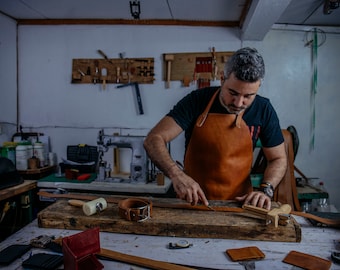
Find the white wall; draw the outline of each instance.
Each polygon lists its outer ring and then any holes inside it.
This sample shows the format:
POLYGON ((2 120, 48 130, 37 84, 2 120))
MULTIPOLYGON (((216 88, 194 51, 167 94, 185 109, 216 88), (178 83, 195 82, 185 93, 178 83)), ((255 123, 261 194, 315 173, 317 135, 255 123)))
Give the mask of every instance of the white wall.
POLYGON ((0 83, 0 123, 1 127, 0 140, 1 145, 3 141, 8 141, 16 130, 16 116, 17 118, 16 109, 17 86, 16 79, 16 58, 16 21, 8 18, 0 14, 0 83))
MULTIPOLYGON (((66 145, 82 143, 95 145, 99 128, 104 128, 107 134, 118 131, 122 134, 144 135, 177 101, 194 88, 182 88, 179 82, 171 82, 171 89, 165 89, 162 79, 162 54, 176 52, 207 52, 212 45, 219 51, 233 51, 243 46, 256 47, 263 55, 266 62, 267 74, 259 94, 269 97, 276 108, 283 128, 293 124, 297 129, 300 139, 300 146, 296 161, 297 167, 310 177, 318 177, 326 183, 333 203, 340 209, 339 186, 338 176, 340 172, 338 155, 340 143, 339 135, 340 123, 337 118, 340 113, 339 105, 340 93, 337 88, 340 82, 339 73, 340 65, 338 49, 340 45, 339 28, 335 33, 327 31, 327 40, 319 49, 318 59, 319 73, 319 90, 316 96, 316 135, 314 151, 309 148, 311 112, 310 98, 311 84, 311 49, 304 46, 305 31, 272 30, 262 42, 240 42, 236 29, 202 27, 120 26, 19 26, 19 73, 20 123, 29 131, 40 131, 51 137, 52 151, 56 152, 59 158, 66 156, 66 145), (118 53, 125 52, 127 57, 155 57, 155 84, 140 84, 140 87, 145 114, 138 116, 133 99, 133 88, 116 89, 111 83, 104 92, 99 85, 71 84, 72 58, 98 58, 97 49, 103 50, 110 58, 118 58, 118 53)), ((183 160, 183 135, 172 144, 172 152, 175 159, 183 160)), ((7 94, 15 92, 15 85, 4 89, 2 82, 1 89, 7 94)), ((14 117, 6 118, 1 117, 1 121, 14 122, 14 117)), ((6 69, 6 65, 0 64, 0 75, 6 69)), ((4 27, 0 24, 0 32, 4 27)), ((15 70, 9 75, 14 76, 15 70)), ((0 108, 1 114, 6 113, 0 108)))

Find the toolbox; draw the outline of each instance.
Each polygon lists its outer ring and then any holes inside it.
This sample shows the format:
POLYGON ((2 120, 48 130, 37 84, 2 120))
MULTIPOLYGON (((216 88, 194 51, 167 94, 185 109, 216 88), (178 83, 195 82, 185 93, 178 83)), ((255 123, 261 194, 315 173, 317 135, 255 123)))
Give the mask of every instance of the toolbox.
POLYGON ((67 159, 71 164, 70 164, 63 162, 59 164, 61 169, 61 172, 64 173, 66 169, 69 169, 76 170, 80 173, 92 173, 96 171, 96 168, 98 160, 98 155, 97 147, 95 146, 91 146, 84 144, 81 144, 77 145, 71 145, 67 146, 67 159), (74 163, 72 162, 76 163, 78 164, 73 164, 74 163))

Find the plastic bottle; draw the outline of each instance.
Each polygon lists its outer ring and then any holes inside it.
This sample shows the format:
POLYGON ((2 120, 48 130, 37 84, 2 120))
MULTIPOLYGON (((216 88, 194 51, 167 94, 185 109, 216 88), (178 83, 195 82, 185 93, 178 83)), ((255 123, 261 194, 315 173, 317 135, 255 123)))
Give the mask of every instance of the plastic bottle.
POLYGON ((328 193, 325 187, 324 182, 320 181, 322 182, 319 182, 318 189, 323 192, 326 193, 327 193, 327 199, 326 197, 318 199, 317 211, 322 212, 330 212, 330 207, 329 202, 328 193))

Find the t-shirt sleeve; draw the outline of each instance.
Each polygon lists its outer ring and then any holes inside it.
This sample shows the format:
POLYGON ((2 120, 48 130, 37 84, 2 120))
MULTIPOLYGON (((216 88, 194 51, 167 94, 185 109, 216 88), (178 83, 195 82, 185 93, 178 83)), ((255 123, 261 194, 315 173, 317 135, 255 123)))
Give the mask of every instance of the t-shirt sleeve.
POLYGON ((285 141, 283 137, 282 132, 277 114, 270 102, 268 102, 266 108, 265 113, 264 122, 261 128, 260 137, 261 142, 263 147, 273 147, 278 145, 285 141))
POLYGON ((198 117, 203 111, 213 93, 210 89, 206 88, 206 89, 195 90, 188 94, 177 103, 170 111, 167 115, 173 118, 180 127, 184 130, 190 129, 194 124, 194 123, 198 117))

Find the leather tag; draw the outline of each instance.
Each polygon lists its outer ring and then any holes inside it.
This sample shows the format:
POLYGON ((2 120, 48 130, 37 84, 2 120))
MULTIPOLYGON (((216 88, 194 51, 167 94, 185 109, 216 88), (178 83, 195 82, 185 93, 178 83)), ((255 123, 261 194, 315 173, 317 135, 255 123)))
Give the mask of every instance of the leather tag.
POLYGON ((226 252, 233 262, 234 261, 255 260, 257 260, 265 258, 265 254, 257 247, 255 246, 251 246, 249 247, 240 248, 234 249, 227 249, 226 252))
POLYGON ((309 270, 326 270, 330 269, 332 263, 328 260, 315 256, 303 253, 296 251, 290 251, 286 257, 284 258, 283 262, 309 270))

